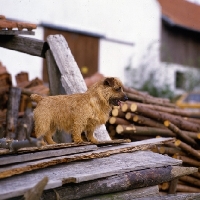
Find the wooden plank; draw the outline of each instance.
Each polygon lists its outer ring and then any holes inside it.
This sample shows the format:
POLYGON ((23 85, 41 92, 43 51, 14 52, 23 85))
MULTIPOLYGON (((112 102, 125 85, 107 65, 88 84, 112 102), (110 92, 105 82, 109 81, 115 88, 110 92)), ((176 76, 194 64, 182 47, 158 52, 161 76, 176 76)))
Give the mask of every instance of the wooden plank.
MULTIPOLYGON (((124 200, 129 200, 136 199, 142 197, 157 195, 159 194, 159 190, 158 186, 150 186, 152 187, 148 187, 135 189, 124 191, 112 193, 95 196, 82 198, 80 199, 84 200, 124 200)), ((44 199, 53 200, 55 199, 55 192, 53 194, 53 191, 48 191, 48 196, 45 194, 47 194, 45 191, 42 196, 44 199)), ((63 197, 64 196, 64 192, 63 191, 63 195, 61 194, 60 194, 62 189, 65 189, 63 188, 62 187, 60 191, 59 189, 59 197, 63 197)), ((65 199, 69 199, 66 196, 65 194, 65 199)), ((55 190, 57 192, 56 188, 55 190)), ((70 200, 70 197, 69 198, 70 200)))
MULTIPOLYGON (((86 91, 87 87, 84 80, 82 76, 79 68, 77 64, 65 39, 62 35, 51 35, 47 37, 47 41, 49 45, 53 55, 56 63, 60 71, 61 75, 61 81, 64 88, 67 94, 82 93, 86 91)), ((111 139, 105 127, 105 125, 101 125, 100 127, 95 130, 94 134, 98 141, 100 141, 111 140, 111 139)))
MULTIPOLYGON (((77 199, 89 196, 122 191, 137 188, 156 185, 166 181, 169 181, 178 176, 179 176, 199 170, 196 168, 173 166, 168 165, 162 158, 161 162, 165 162, 162 167, 153 167, 157 165, 152 163, 149 168, 145 163, 142 167, 138 162, 138 156, 142 156, 141 162, 144 161, 144 154, 146 154, 145 159, 150 155, 149 152, 141 152, 129 153, 121 156, 117 155, 111 156, 111 159, 98 159, 97 163, 92 161, 86 162, 79 162, 71 163, 69 165, 63 165, 52 167, 48 169, 39 170, 34 173, 28 173, 18 176, 11 177, 6 179, 0 180, 0 198, 3 196, 8 198, 21 195, 27 190, 31 188, 43 177, 48 177, 49 181, 45 189, 58 188, 57 193, 62 197, 69 197, 66 199, 77 199), (77 176, 92 176, 90 180, 75 184, 68 182, 73 182, 77 176), (124 162, 124 157, 131 158, 127 166, 124 162), (148 168, 143 170, 139 168, 148 168), (135 165, 137 169, 133 169, 135 165)), ((46 194, 47 196, 43 199, 51 199, 48 195, 52 196, 52 192, 50 189, 46 194)), ((153 162, 157 159, 153 158, 153 162)), ((157 154, 160 156, 165 157, 164 156, 157 154)))
POLYGON ((3 165, 1 166, 8 164, 25 162, 30 161, 46 158, 53 157, 58 157, 60 156, 73 154, 77 153, 86 152, 90 151, 97 150, 97 146, 95 145, 90 145, 86 146, 74 147, 62 149, 57 149, 45 151, 38 152, 32 153, 23 154, 19 155, 10 155, 5 157, 0 157, 0 166, 3 165))
POLYGON ((162 195, 151 197, 139 198, 136 200, 191 200, 189 199, 194 200, 199 200, 200 198, 200 193, 189 193, 191 194, 187 193, 189 194, 182 194, 168 195, 164 195, 160 196, 162 195))
POLYGON ((19 36, 1 35, 0 36, 0 47, 6 48, 8 49, 17 51, 29 54, 35 56, 37 56, 45 58, 45 53, 48 48, 48 44, 46 42, 36 39, 25 37, 19 36))
MULTIPOLYGON (((159 144, 160 144, 167 141, 171 141, 171 139, 169 138, 157 138, 155 139, 148 139, 150 140, 136 142, 121 144, 117 146, 110 146, 102 148, 99 148, 99 150, 94 151, 86 153, 76 154, 67 156, 63 156, 54 158, 49 158, 36 161, 28 162, 20 164, 6 166, 0 168, 0 179, 3 178, 9 177, 13 175, 20 174, 25 172, 47 167, 50 166, 56 165, 61 163, 65 163, 74 161, 90 159, 96 158, 100 158, 112 155, 121 153, 130 152, 141 150, 145 150, 149 148, 152 148, 152 145, 159 144)), ((181 164, 182 162, 183 161, 171 158, 174 164, 174 162, 177 164, 181 164)), ((169 159, 167 156, 165 160, 169 159)), ((77 180, 78 182, 81 180, 77 180)))
MULTIPOLYGON (((47 67, 49 82, 50 93, 51 95, 55 95, 66 94, 66 93, 61 83, 61 74, 58 68, 54 58, 52 54, 51 50, 47 50, 46 55, 45 53, 47 63, 47 67)), ((66 134, 66 132, 57 130, 53 137, 54 141, 58 143, 67 143, 72 142, 72 139, 71 134, 66 134)))
POLYGON ((0 33, 0 35, 35 35, 35 32, 33 31, 26 31, 12 30, 1 30, 0 33))

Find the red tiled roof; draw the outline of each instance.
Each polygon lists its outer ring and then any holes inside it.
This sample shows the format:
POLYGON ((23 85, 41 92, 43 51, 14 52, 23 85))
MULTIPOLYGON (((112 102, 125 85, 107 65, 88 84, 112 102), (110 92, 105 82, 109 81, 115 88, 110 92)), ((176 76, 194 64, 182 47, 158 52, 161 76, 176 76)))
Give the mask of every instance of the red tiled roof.
POLYGON ((200 31, 200 6, 196 4, 183 0, 156 0, 160 3, 162 10, 162 14, 166 17, 173 23, 178 26, 197 31, 200 31))

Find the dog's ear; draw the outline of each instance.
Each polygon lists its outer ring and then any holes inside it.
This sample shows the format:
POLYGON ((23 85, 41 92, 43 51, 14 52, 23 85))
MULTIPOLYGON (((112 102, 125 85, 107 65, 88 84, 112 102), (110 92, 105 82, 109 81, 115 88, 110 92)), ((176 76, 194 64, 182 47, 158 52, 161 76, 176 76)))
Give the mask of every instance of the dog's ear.
POLYGON ((114 78, 112 77, 107 78, 105 79, 103 84, 106 86, 108 86, 113 87, 114 85, 114 78))

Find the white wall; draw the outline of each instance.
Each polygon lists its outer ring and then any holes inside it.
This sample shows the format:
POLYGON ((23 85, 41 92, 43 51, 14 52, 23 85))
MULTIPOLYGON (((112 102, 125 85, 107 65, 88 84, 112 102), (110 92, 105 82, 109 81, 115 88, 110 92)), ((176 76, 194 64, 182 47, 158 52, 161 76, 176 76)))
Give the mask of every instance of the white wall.
MULTIPOLYGON (((103 34, 108 37, 135 43, 134 49, 130 50, 130 46, 121 45, 102 41, 100 45, 100 72, 101 72, 107 75, 118 76, 124 80, 124 76, 123 69, 127 64, 130 58, 131 50, 132 52, 132 66, 137 68, 147 47, 153 41, 159 41, 159 32, 160 10, 156 0, 92 0, 29 0, 1 0, 0 13, 4 15, 8 18, 12 18, 27 21, 34 23, 46 22, 58 25, 62 25, 74 27, 86 31, 91 30, 95 32, 103 34)), ((25 56, 21 53, 14 52, 0 49, 0 59, 3 63, 13 75, 23 70, 30 71, 30 77, 41 77, 41 59, 29 56, 25 56)), ((37 27, 35 38, 41 39, 43 35, 41 30, 37 27)))

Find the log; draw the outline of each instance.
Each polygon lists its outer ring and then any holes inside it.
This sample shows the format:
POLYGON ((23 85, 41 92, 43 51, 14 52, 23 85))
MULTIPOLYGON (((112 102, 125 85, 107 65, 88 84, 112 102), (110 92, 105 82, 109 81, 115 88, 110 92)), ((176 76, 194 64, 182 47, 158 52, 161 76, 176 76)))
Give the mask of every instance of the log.
POLYGON ((149 187, 141 188, 130 190, 118 192, 112 193, 101 195, 89 197, 84 198, 84 200, 113 200, 113 199, 117 200, 124 199, 128 200, 137 199, 141 197, 143 197, 143 198, 148 196, 148 197, 152 196, 157 195, 159 194, 159 190, 158 186, 151 186, 149 187))
POLYGON ((200 188, 200 180, 199 179, 186 175, 188 176, 183 176, 179 178, 179 180, 190 184, 191 185, 195 186, 200 188))
POLYGON ((27 191, 24 195, 25 200, 35 200, 40 199, 40 198, 42 195, 44 189, 48 181, 48 177, 45 177, 40 181, 31 189, 27 191))
POLYGON ((23 117, 19 124, 18 124, 17 128, 16 139, 19 140, 23 140, 27 138, 26 136, 28 133, 29 137, 33 131, 34 123, 33 117, 33 113, 31 108, 27 108, 23 117), (26 124, 27 128, 26 130, 28 132, 26 133, 24 128, 24 124, 26 124))
POLYGON ((122 109, 115 108, 113 109, 112 110, 111 114, 112 112, 112 116, 121 118, 125 118, 125 113, 120 110, 122 109))
MULTIPOLYGON (((61 199, 65 197, 65 199, 79 199, 84 197, 102 194, 106 194, 116 192, 127 190, 156 185, 163 182, 166 182, 180 176, 186 172, 186 170, 190 170, 189 168, 173 166, 162 167, 164 168, 157 167, 159 168, 153 168, 130 172, 112 176, 104 178, 77 184, 75 185, 70 184, 66 184, 65 187, 60 187, 57 191, 61 199), (76 192, 73 191, 76 189, 76 192), (112 187, 109 186, 112 185, 112 187)), ((43 199, 52 199, 53 192, 54 191, 50 190, 43 193, 43 199)))
POLYGON ((162 124, 156 121, 149 118, 143 117, 144 116, 134 114, 130 112, 127 112, 125 116, 127 120, 133 120, 131 121, 138 123, 136 124, 146 125, 152 127, 162 128, 166 129, 166 127, 162 124))
MULTIPOLYGON (((200 119, 194 118, 191 117, 198 117, 200 114, 200 113, 192 112, 184 110, 180 108, 175 107, 177 108, 166 107, 162 105, 161 106, 157 105, 141 103, 137 102, 134 102, 134 103, 138 105, 141 105, 148 108, 158 111, 169 113, 173 115, 176 115, 184 117, 186 120, 190 121, 190 120, 196 123, 199 123, 200 121, 200 119)), ((128 104, 132 104, 133 102, 129 101, 127 101, 128 104)))
POLYGON ((175 180, 170 181, 169 190, 168 189, 168 194, 175 194, 176 193, 176 189, 178 182, 178 178, 173 179, 175 180))
POLYGON ((197 178, 200 179, 200 173, 198 172, 194 173, 190 175, 197 178))
POLYGON ((6 123, 6 137, 10 139, 14 139, 16 137, 17 125, 18 118, 19 106, 21 95, 21 89, 20 89, 16 87, 12 87, 10 90, 8 104, 7 108, 6 123))
POLYGON ((176 105, 172 103, 163 101, 163 102, 158 100, 158 102, 156 98, 144 98, 144 97, 129 93, 126 92, 126 94, 129 100, 143 102, 141 103, 153 104, 162 106, 171 107, 173 108, 177 106, 176 105))
POLYGON ((172 157, 183 161, 184 164, 187 164, 191 166, 200 167, 200 161, 198 161, 192 158, 185 156, 175 155, 172 157))
POLYGON ((169 182, 165 182, 161 184, 161 190, 165 191, 169 189, 169 182))
MULTIPOLYGON (((86 91, 87 89, 85 82, 82 76, 77 64, 65 39, 62 35, 51 35, 47 37, 47 41, 50 47, 50 49, 52 53, 56 63, 60 71, 61 75, 61 79, 62 85, 65 90, 67 94, 82 93, 86 91)), ((111 139, 106 129, 105 125, 101 125, 100 127, 95 130, 94 134, 98 141, 111 140, 111 139)))
POLYGON ((45 52, 48 48, 48 46, 46 42, 37 39, 25 37, 19 36, 5 35, 1 35, 0 38, 0 47, 6 48, 8 49, 17 51, 35 56, 37 56, 45 58, 45 52))
POLYGON ((186 153, 185 153, 178 148, 169 147, 163 146, 159 147, 158 148, 158 152, 162 154, 175 155, 173 154, 182 155, 186 155, 186 153))
POLYGON ((151 127, 146 127, 131 125, 118 125, 116 128, 116 132, 119 134, 135 134, 149 136, 158 136, 156 135, 165 136, 173 137, 176 135, 170 131, 166 129, 155 128, 151 127))
POLYGON ((108 121, 109 121, 109 123, 113 125, 114 124, 120 124, 124 125, 128 125, 132 124, 128 121, 122 118, 116 117, 110 117, 108 121))
POLYGON ((185 185, 177 184, 177 191, 176 189, 177 192, 190 193, 200 193, 200 189, 196 187, 193 187, 185 185))
POLYGON ((174 144, 175 144, 175 146, 179 147, 189 154, 190 154, 197 158, 198 159, 200 159, 200 153, 196 150, 194 149, 190 146, 183 142, 179 140, 176 140, 174 144))
POLYGON ((179 128, 183 130, 185 130, 195 132, 199 132, 200 130, 200 126, 197 124, 195 124, 184 119, 178 116, 171 115, 171 114, 158 111, 153 110, 149 108, 145 108, 144 106, 138 105, 134 103, 132 103, 129 107, 132 112, 137 112, 147 117, 152 118, 159 121, 164 122, 166 120, 170 120, 170 122, 177 126, 179 128))
POLYGON ((168 120, 165 120, 164 123, 165 126, 170 130, 180 137, 182 139, 188 143, 192 145, 196 145, 197 147, 197 145, 196 141, 192 138, 191 138, 187 135, 183 133, 180 129, 168 120))
POLYGON ((200 196, 200 194, 198 193, 185 194, 181 193, 182 194, 169 195, 165 195, 159 196, 161 195, 150 197, 137 198, 137 200, 199 200, 200 196))

